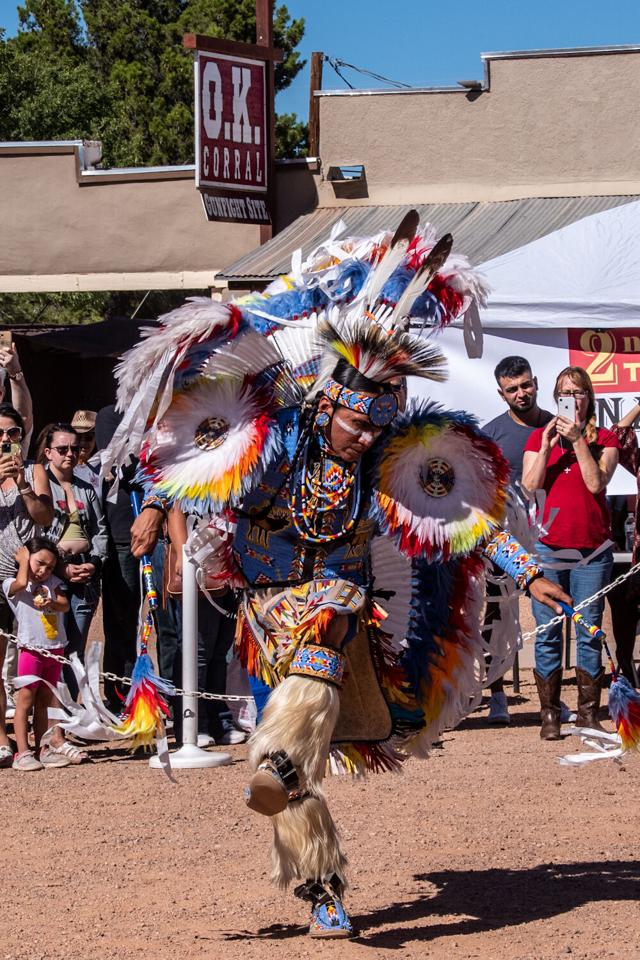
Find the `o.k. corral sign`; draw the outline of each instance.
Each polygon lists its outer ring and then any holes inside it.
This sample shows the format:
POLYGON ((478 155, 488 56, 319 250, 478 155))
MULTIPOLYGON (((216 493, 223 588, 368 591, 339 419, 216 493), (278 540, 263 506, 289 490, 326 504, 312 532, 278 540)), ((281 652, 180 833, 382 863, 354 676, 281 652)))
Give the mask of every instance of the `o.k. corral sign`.
POLYGON ((206 214, 209 220, 265 224, 271 223, 270 196, 272 172, 273 92, 271 88, 271 62, 276 51, 266 48, 200 37, 188 37, 195 49, 195 118, 196 186, 200 190, 206 214), (208 49, 200 49, 205 42, 208 49))

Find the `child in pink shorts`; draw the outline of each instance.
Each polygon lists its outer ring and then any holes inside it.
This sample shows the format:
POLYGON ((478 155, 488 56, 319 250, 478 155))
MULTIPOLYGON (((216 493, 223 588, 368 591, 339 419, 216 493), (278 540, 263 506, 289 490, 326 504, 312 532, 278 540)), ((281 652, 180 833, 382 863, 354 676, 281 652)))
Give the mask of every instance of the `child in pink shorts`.
POLYGON ((55 701, 54 690, 60 678, 62 663, 42 653, 61 654, 67 642, 63 614, 69 609, 69 602, 62 588, 62 581, 53 574, 59 558, 55 544, 46 538, 34 537, 16 553, 18 572, 15 579, 9 578, 4 581, 3 589, 17 622, 17 639, 19 654, 16 682, 17 691, 14 728, 18 749, 13 762, 14 769, 25 771, 40 770, 47 766, 62 766, 68 764, 68 760, 46 748, 40 749, 40 742, 48 727, 48 709, 55 701), (28 721, 32 708, 34 716, 35 755, 29 748, 28 737, 28 721), (21 684, 20 678, 34 678, 21 684))

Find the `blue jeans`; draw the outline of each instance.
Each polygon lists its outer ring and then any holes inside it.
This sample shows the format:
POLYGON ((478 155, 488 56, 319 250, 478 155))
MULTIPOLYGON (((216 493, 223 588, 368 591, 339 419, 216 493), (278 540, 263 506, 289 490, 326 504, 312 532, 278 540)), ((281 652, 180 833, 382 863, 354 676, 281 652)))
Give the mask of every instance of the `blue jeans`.
MULTIPOLYGON (((84 652, 91 623, 97 607, 100 595, 99 580, 95 579, 85 584, 79 584, 69 583, 67 591, 70 604, 70 608, 63 618, 68 642, 65 652, 65 656, 69 657, 71 653, 77 653, 82 663, 84 659, 84 652)), ((64 679, 74 700, 78 697, 78 686, 72 668, 66 664, 63 669, 64 679)))
MULTIPOLYGON (((574 606, 595 593, 610 582, 613 565, 612 551, 609 547, 586 565, 563 570, 556 570, 548 567, 548 562, 553 562, 557 551, 540 542, 535 546, 546 578, 561 586, 573 599, 574 606)), ((544 680, 562 665, 562 650, 563 622, 536 636, 535 644, 535 670, 544 680)), ((597 676, 601 669, 602 644, 577 624, 576 629, 576 665, 593 677, 597 676)), ((580 611, 588 622, 601 627, 604 605, 604 597, 589 604, 580 611)), ((538 627, 547 623, 557 615, 550 608, 534 599, 532 603, 532 611, 538 627)), ((582 555, 587 556, 592 550, 581 550, 582 555)))

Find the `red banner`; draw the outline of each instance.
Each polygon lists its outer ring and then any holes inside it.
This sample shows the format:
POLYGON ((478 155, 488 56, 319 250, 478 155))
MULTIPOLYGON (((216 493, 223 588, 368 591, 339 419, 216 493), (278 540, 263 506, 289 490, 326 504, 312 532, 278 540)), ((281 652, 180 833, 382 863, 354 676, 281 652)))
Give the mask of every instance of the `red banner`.
POLYGON ((636 328, 622 329, 614 328, 605 330, 568 329, 568 340, 570 364, 585 368, 590 376, 596 393, 637 393, 640 389, 640 331, 636 328))

